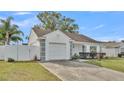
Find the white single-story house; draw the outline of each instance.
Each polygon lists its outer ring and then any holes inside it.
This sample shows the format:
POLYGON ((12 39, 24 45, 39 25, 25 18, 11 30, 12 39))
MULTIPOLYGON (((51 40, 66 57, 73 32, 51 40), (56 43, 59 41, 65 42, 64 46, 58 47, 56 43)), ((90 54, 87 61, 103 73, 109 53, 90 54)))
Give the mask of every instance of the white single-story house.
POLYGON ((67 60, 71 59, 71 57, 75 54, 79 55, 80 52, 85 52, 90 53, 92 51, 99 53, 101 49, 100 46, 100 42, 99 42, 84 35, 83 35, 76 33, 63 32, 58 30, 56 31, 45 31, 37 28, 33 28, 30 34, 29 39, 29 43, 27 43, 31 46, 36 46, 40 47, 40 59, 43 60, 47 61, 52 60, 67 60))
POLYGON ((102 55, 107 54, 104 56, 111 57, 117 57, 120 55, 118 54, 123 54, 124 57, 124 42, 100 42, 93 39, 84 35, 82 35, 78 33, 72 33, 59 31, 52 31, 54 32, 49 31, 45 31, 40 29, 34 28, 33 28, 30 34, 29 39, 28 45, 16 45, 0 46, 0 60, 6 60, 6 61, 10 58, 14 59, 16 61, 24 61, 35 60, 37 59, 45 61, 54 60, 68 60, 72 58, 75 54, 80 56, 80 58, 93 58, 92 54, 93 56, 95 53, 95 57, 100 57, 102 53, 102 55))
POLYGON ((80 33, 74 33, 64 32, 57 30, 59 31, 52 31, 54 32, 49 31, 45 31, 41 29, 33 28, 30 34, 29 39, 29 43, 27 43, 31 46, 36 46, 40 47, 40 59, 43 60, 47 61, 52 60, 67 60, 71 59, 71 57, 75 54, 79 55, 80 52, 85 53, 89 53, 93 52, 100 53, 105 53, 107 57, 118 57, 118 54, 124 54, 124 42, 100 42, 93 39, 84 35, 78 34, 80 33))

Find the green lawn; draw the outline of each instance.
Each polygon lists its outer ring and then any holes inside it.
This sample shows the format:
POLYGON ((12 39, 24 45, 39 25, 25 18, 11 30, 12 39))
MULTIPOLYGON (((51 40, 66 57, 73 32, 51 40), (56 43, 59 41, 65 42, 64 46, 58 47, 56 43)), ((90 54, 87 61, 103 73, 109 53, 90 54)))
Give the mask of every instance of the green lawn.
POLYGON ((91 60, 88 62, 86 62, 92 64, 97 65, 103 67, 109 68, 115 70, 119 71, 124 72, 124 58, 111 58, 109 59, 102 59, 101 61, 95 60, 91 60))
POLYGON ((17 62, 13 63, 5 62, 0 61, 0 80, 14 80, 14 81, 18 80, 22 81, 29 80, 27 81, 33 80, 37 81, 42 80, 50 80, 48 81, 54 80, 52 81, 56 80, 60 80, 59 78, 51 73, 39 64, 36 62, 17 62))

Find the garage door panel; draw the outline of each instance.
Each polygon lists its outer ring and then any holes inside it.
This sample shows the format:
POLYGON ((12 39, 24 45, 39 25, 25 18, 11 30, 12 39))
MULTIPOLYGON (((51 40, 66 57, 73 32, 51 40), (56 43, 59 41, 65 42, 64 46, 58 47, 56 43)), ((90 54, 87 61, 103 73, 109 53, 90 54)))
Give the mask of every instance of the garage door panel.
POLYGON ((62 43, 61 44, 59 43, 49 43, 49 59, 52 60, 57 60, 66 59, 66 44, 62 43))

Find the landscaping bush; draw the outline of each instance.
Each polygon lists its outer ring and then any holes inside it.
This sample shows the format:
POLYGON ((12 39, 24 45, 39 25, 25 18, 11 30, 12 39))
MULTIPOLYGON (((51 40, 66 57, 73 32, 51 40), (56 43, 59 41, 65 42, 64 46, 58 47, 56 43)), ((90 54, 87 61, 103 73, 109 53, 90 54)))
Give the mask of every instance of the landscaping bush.
POLYGON ((11 62, 15 62, 15 60, 11 58, 7 58, 9 59, 6 61, 11 62))
POLYGON ((117 56, 121 58, 123 56, 121 54, 117 54, 119 55, 117 56))
POLYGON ((106 56, 103 58, 107 59, 110 57, 106 56))
POLYGON ((72 60, 75 60, 80 58, 78 54, 77 56, 76 52, 72 57, 72 60))
POLYGON ((34 61, 38 61, 38 60, 37 56, 34 56, 34 61))
POLYGON ((97 53, 92 53, 94 52, 90 53, 90 56, 93 60, 95 58, 96 54, 97 53))

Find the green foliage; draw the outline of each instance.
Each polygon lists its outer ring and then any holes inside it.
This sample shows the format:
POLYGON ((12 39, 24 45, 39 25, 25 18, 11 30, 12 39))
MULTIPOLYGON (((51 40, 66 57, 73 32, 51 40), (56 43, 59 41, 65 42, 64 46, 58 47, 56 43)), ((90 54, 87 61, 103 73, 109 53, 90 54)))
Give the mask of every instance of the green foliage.
POLYGON ((7 58, 9 59, 6 61, 11 62, 15 62, 15 60, 11 58, 7 58))
POLYGON ((122 55, 123 54, 118 54, 118 58, 119 56, 121 59, 122 55))
POLYGON ((11 23, 13 19, 13 17, 9 17, 6 19, 0 19, 1 24, 0 29, 0 41, 5 44, 8 45, 9 45, 11 41, 15 42, 22 41, 22 40, 21 36, 24 35, 22 31, 21 31, 17 25, 11 23))
POLYGON ((78 54, 77 56, 76 52, 72 57, 72 58, 70 59, 75 60, 80 58, 78 54))
POLYGON ((46 30, 56 31, 57 30, 68 32, 77 32, 77 31, 79 28, 77 24, 75 24, 75 20, 70 18, 64 17, 66 16, 61 15, 61 13, 55 12, 41 12, 43 13, 39 13, 37 16, 37 18, 41 21, 42 25, 42 27, 38 25, 35 25, 35 27, 40 28, 42 28, 46 30))

